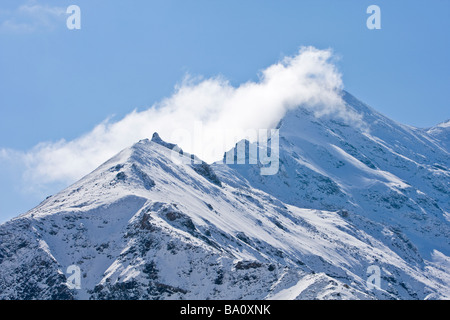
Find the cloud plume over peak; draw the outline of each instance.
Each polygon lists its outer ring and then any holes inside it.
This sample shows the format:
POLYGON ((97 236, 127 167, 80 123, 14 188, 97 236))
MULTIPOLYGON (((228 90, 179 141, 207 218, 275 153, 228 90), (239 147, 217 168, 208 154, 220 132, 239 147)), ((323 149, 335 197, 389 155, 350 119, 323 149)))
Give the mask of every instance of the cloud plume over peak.
MULTIPOLYGON (((25 178, 32 183, 72 182, 86 174, 122 149, 131 145, 141 139, 151 137, 154 131, 158 131, 163 139, 178 144, 185 150, 210 162, 221 159, 223 153, 233 146, 235 142, 243 138, 242 133, 251 130, 273 128, 288 110, 301 106, 309 108, 319 116, 331 114, 350 120, 357 120, 357 116, 347 111, 340 95, 342 84, 341 76, 331 61, 333 53, 329 50, 319 50, 312 47, 306 47, 299 50, 297 55, 285 58, 281 61, 270 66, 261 72, 258 81, 244 83, 235 88, 223 77, 196 80, 188 77, 175 87, 173 95, 166 98, 144 111, 133 111, 120 120, 114 122, 107 120, 97 125, 93 130, 78 138, 71 141, 46 142, 38 145, 28 152, 14 154, 25 166, 25 178)), ((4 160, 8 151, 2 151, 4 160)))

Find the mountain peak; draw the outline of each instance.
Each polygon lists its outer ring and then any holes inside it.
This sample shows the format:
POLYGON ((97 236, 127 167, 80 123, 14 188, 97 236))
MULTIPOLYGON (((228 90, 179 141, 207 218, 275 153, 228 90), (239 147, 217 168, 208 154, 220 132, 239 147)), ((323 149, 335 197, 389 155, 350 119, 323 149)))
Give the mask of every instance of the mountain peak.
POLYGON ((151 141, 163 146, 169 149, 173 149, 178 146, 175 144, 169 143, 163 140, 157 132, 154 132, 152 136, 152 137, 151 141))
POLYGON ((428 129, 426 129, 426 133, 433 137, 433 138, 437 139, 441 146, 448 152, 450 152, 450 119, 440 123, 433 127, 428 129))
MULTIPOLYGON (((362 115, 370 130, 366 132, 332 117, 319 117, 306 108, 293 109, 280 122, 278 159, 280 166, 276 174, 262 176, 258 165, 217 163, 210 166, 193 155, 184 152, 175 144, 164 141, 157 132, 119 153, 91 173, 22 216, 0 226, 0 299, 292 299, 425 299, 450 297, 450 285, 447 277, 450 236, 448 193, 449 170, 448 154, 434 144, 435 139, 423 131, 397 124, 348 95, 343 97, 349 107, 362 115), (380 267, 381 286, 374 291, 367 283, 369 267, 380 267), (66 270, 75 267, 80 271, 80 290, 67 290, 71 277, 66 270)), ((240 146, 251 147, 246 140, 240 146)))
POLYGON ((442 122, 435 126, 435 127, 446 128, 450 128, 450 119, 446 119, 448 120, 442 122))

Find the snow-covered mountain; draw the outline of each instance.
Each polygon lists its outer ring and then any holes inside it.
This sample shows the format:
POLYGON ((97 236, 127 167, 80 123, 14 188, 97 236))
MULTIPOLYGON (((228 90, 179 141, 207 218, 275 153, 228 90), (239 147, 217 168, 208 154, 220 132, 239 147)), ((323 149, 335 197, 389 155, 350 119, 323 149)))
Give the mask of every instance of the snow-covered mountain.
POLYGON ((378 113, 345 92, 343 98, 351 111, 361 116, 361 122, 355 126, 338 116, 316 117, 309 108, 301 107, 288 113, 280 122, 279 171, 274 175, 260 175, 260 165, 190 162, 191 155, 184 154, 185 161, 174 161, 172 151, 174 145, 163 141, 156 133, 151 140, 143 140, 124 150, 72 186, 49 198, 32 210, 0 226, 0 299, 450 299, 450 158, 448 146, 448 130, 418 129, 398 124, 378 113), (70 287, 71 265, 80 269, 80 288, 70 287), (379 270, 380 286, 374 288, 369 280, 373 267, 379 270))
POLYGON ((345 92, 344 97, 350 112, 363 116, 357 126, 335 117, 317 119, 312 112, 304 108, 299 108, 286 115, 279 125, 281 138, 279 155, 280 161, 280 172, 276 175, 261 175, 257 166, 237 165, 233 166, 251 185, 272 195, 286 203, 300 207, 334 211, 344 209, 352 215, 357 214, 402 230, 425 257, 429 258, 433 248, 450 255, 450 160, 449 149, 444 146, 445 138, 450 136, 449 128, 443 124, 427 131, 399 124, 385 117, 345 92))
POLYGON ((443 122, 433 127, 426 130, 426 133, 437 139, 439 143, 441 143, 442 147, 448 151, 449 149, 450 151, 450 119, 448 120, 443 122))

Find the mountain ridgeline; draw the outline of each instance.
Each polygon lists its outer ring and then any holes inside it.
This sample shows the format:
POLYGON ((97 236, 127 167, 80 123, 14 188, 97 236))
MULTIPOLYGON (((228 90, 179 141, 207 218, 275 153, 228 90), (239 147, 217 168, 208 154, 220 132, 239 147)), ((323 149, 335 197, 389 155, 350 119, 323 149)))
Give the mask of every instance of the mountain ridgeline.
POLYGON ((173 161, 173 149, 180 150, 176 145, 164 141, 157 134, 122 151, 82 179, 21 216, 0 225, 0 299, 450 299, 450 161, 448 121, 432 128, 421 129, 395 123, 344 91, 343 97, 348 109, 361 117, 357 125, 338 115, 317 117, 311 109, 300 107, 287 113, 279 123, 279 168, 275 175, 260 175, 261 164, 204 163, 190 154, 179 152, 187 161, 173 161), (370 280, 374 267, 379 277, 376 287, 370 280))

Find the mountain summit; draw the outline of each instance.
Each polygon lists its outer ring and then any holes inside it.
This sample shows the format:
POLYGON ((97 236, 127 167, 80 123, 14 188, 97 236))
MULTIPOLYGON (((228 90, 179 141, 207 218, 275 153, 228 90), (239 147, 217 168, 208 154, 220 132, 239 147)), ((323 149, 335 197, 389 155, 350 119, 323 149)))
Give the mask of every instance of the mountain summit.
POLYGON ((288 113, 279 123, 279 170, 275 175, 259 175, 259 165, 217 163, 210 165, 187 153, 178 152, 187 161, 173 161, 173 149, 181 150, 155 133, 151 140, 142 140, 121 152, 75 184, 47 199, 34 209, 0 226, 0 299, 450 299, 450 257, 449 152, 444 145, 449 131, 424 130, 398 124, 373 110, 346 92, 343 97, 349 109, 360 116, 360 123, 354 126, 346 118, 331 116, 318 117, 309 109, 301 107, 288 113), (370 282, 370 270, 379 270, 379 287, 370 282))

